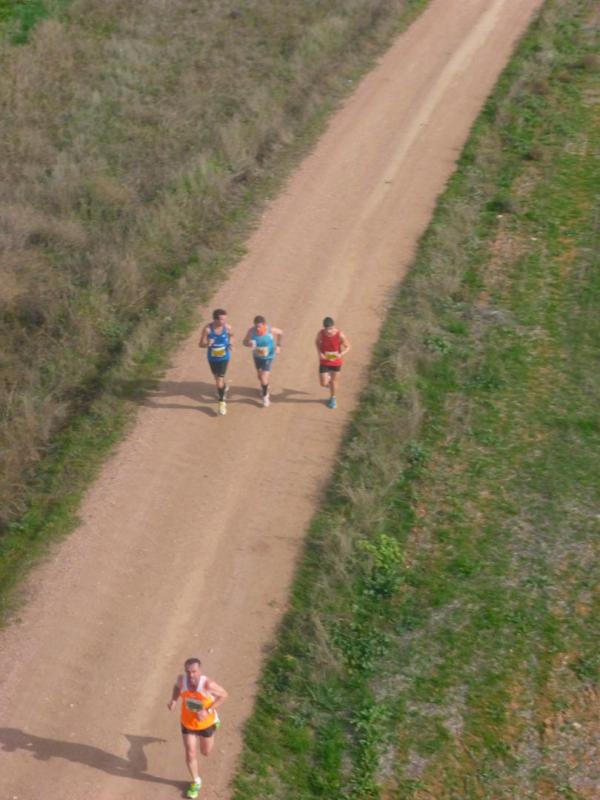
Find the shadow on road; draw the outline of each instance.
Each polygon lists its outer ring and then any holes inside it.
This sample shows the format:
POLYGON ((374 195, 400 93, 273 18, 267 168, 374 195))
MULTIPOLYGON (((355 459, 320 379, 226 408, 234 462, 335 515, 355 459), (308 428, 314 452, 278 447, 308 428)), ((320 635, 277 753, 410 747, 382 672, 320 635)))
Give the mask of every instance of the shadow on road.
POLYGON ((117 756, 94 746, 73 742, 58 740, 36 736, 16 728, 0 728, 0 747, 4 752, 27 751, 37 760, 46 761, 56 758, 86 765, 115 776, 181 788, 184 784, 180 781, 159 777, 146 772, 148 764, 144 749, 147 744, 166 742, 161 738, 124 734, 129 743, 129 749, 125 758, 117 756))
MULTIPOLYGON (((188 409, 200 411, 210 416, 218 416, 215 408, 217 400, 214 384, 205 382, 185 382, 165 381, 149 392, 143 401, 143 405, 153 408, 168 409, 188 409), (163 402, 173 397, 190 399, 194 404, 182 402, 163 402), (203 405, 210 401, 210 406, 203 405)), ((227 400, 228 405, 241 404, 262 407, 258 386, 239 386, 231 383, 227 400)), ((311 396, 306 392, 289 388, 285 388, 274 391, 270 398, 274 404, 281 403, 315 403, 322 404, 324 401, 311 396)))

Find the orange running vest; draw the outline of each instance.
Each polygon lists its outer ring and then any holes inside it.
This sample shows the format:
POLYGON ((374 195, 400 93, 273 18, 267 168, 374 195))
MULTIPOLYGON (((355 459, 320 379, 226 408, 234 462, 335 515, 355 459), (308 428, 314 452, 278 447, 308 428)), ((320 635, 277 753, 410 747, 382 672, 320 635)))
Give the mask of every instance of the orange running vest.
POLYGON ((192 690, 188 684, 187 675, 183 675, 180 688, 181 706, 181 724, 189 730, 203 730, 217 724, 219 720, 216 710, 211 711, 204 719, 199 720, 196 713, 203 708, 208 709, 213 705, 214 699, 205 688, 207 678, 203 674, 200 678, 197 689, 192 690))

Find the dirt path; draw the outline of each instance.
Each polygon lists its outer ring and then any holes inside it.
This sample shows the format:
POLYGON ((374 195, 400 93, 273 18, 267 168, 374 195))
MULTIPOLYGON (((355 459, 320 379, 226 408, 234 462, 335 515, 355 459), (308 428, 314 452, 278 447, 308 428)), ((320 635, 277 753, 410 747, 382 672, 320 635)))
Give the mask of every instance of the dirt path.
POLYGON ((208 672, 231 691, 213 758, 203 766, 207 800, 229 797, 228 785, 241 744, 240 729, 250 710, 263 655, 281 617, 306 526, 332 466, 342 430, 360 390, 389 290, 398 284, 481 105, 541 0, 436 0, 363 81, 265 217, 249 244, 248 254, 210 304, 225 306, 240 337, 254 313, 264 313, 285 330, 284 349, 274 371, 272 407, 264 410, 259 404, 248 351, 236 351, 230 372, 232 384, 229 416, 218 419, 205 358, 197 350, 195 337, 183 346, 166 378, 141 411, 134 431, 107 465, 83 504, 80 527, 32 577, 32 597, 19 623, 0 637, 0 798, 63 800, 177 797, 185 775, 176 715, 165 710, 172 682, 186 656, 200 654, 208 672), (317 382, 313 339, 323 315, 332 314, 352 340, 353 350, 344 372, 340 409, 326 409, 317 382))

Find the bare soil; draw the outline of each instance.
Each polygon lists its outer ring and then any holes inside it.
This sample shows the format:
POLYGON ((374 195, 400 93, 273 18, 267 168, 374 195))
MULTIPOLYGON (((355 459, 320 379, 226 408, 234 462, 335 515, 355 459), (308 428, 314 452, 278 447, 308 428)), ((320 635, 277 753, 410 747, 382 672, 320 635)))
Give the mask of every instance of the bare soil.
POLYGON ((420 18, 403 34, 332 119, 327 131, 263 217, 244 258, 210 304, 227 308, 239 342, 254 315, 261 312, 285 331, 284 346, 273 373, 273 404, 262 409, 249 351, 237 346, 230 369, 231 389, 228 416, 218 418, 210 374, 194 335, 178 352, 166 377, 140 410, 134 431, 120 446, 82 503, 80 528, 33 574, 21 620, 0 635, 0 798, 63 800, 178 797, 186 780, 177 715, 166 710, 173 680, 186 657, 199 654, 207 672, 230 691, 213 756, 202 765, 206 800, 227 797, 265 651, 274 640, 309 521, 332 468, 345 423, 357 402, 390 293, 400 282, 481 106, 541 0, 434 0, 420 18), (336 412, 327 409, 318 382, 314 337, 324 315, 332 315, 352 341, 336 412))

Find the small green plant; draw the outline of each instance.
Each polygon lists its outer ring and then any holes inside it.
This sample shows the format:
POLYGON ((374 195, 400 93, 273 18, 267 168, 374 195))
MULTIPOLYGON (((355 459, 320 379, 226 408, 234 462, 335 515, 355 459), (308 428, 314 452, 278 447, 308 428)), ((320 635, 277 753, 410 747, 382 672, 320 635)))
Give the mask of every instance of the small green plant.
POLYGON ((448 353, 451 349, 451 344, 441 336, 432 334, 425 337, 424 342, 426 349, 433 353, 440 354, 448 353))
POLYGON ((368 675, 372 673, 377 663, 387 651, 388 643, 388 637, 376 628, 370 620, 363 621, 353 620, 349 622, 336 622, 333 627, 333 640, 342 654, 346 667, 350 673, 368 675))
POLYGON ((389 598, 397 592, 403 580, 402 570, 404 562, 404 557, 401 546, 398 540, 382 532, 375 541, 361 540, 358 544, 359 551, 369 556, 366 568, 366 577, 364 583, 363 593, 373 597, 389 598))

